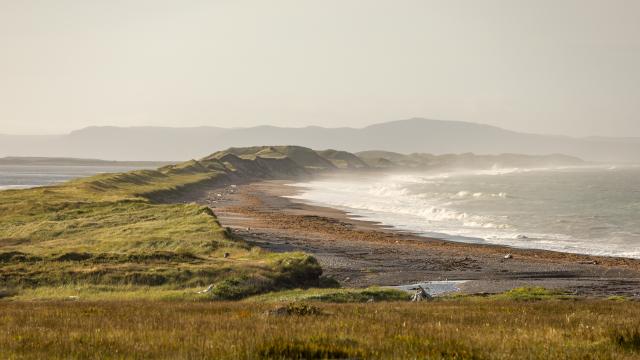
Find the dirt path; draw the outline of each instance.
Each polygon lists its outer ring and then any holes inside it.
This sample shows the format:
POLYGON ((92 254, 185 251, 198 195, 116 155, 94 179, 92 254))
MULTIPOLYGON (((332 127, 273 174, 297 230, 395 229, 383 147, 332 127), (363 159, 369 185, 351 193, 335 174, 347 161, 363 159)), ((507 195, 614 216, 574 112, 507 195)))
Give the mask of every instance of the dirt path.
POLYGON ((471 280, 461 286, 461 290, 468 293, 497 292, 524 285, 560 288, 583 295, 605 296, 614 294, 638 297, 640 292, 640 261, 632 259, 586 256, 538 250, 515 249, 499 246, 458 243, 423 237, 391 230, 374 223, 350 219, 342 211, 293 201, 283 197, 294 193, 298 190, 279 181, 266 181, 212 190, 198 200, 212 208, 224 226, 230 226, 236 234, 258 246, 275 251, 302 251, 313 254, 320 262, 326 275, 333 277, 346 286, 360 287, 374 285, 396 285, 435 280, 471 280), (511 254, 511 259, 505 259, 505 254, 511 254))

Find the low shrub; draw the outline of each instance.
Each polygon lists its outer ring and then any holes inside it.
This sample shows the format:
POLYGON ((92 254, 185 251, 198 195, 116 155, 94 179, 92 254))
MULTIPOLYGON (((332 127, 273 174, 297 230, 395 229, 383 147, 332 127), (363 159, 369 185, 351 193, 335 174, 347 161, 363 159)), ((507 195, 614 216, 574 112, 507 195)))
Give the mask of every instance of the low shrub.
POLYGON ((275 280, 279 284, 281 288, 290 288, 296 286, 317 286, 319 283, 319 279, 322 274, 322 269, 316 258, 307 254, 297 253, 291 256, 288 256, 277 261, 274 267, 278 274, 275 280))
POLYGON ((228 278, 216 283, 212 291, 212 297, 216 300, 237 300, 266 291, 269 289, 274 287, 274 283, 268 279, 252 276, 245 275, 243 276, 237 276, 228 278))
POLYGON ((283 316, 288 315, 300 316, 317 315, 322 315, 323 313, 321 309, 315 306, 304 303, 291 303, 284 306, 277 307, 277 308, 268 312, 269 315, 283 316))

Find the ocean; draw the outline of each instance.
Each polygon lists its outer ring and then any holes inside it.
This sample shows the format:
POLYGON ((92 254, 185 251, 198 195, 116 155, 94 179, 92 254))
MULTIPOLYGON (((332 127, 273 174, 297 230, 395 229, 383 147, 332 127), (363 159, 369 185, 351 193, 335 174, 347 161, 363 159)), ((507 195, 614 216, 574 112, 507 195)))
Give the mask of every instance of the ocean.
POLYGON ((481 171, 462 171, 442 173, 419 173, 379 175, 364 177, 328 177, 320 180, 295 184, 303 190, 292 198, 341 209, 357 218, 378 222, 397 229, 453 241, 506 245, 521 248, 543 249, 575 253, 640 258, 640 167, 593 166, 589 167, 531 169, 493 169, 481 171))
POLYGON ((118 166, 50 166, 28 165, 0 165, 0 190, 27 188, 39 186, 50 185, 63 182, 75 178, 94 175, 99 173, 128 171, 142 168, 140 167, 118 166))

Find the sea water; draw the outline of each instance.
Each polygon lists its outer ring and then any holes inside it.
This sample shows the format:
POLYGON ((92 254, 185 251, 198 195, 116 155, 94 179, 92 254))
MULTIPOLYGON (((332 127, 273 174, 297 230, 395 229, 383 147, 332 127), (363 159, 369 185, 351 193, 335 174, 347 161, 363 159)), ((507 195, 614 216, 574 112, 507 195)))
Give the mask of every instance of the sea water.
POLYGON ((71 179, 88 176, 100 173, 129 171, 135 169, 140 169, 140 167, 118 166, 51 166, 29 165, 0 165, 0 190, 27 188, 46 185, 51 185, 63 182, 71 179))
POLYGON ((332 177, 310 182, 294 184, 303 190, 293 198, 342 209, 354 216, 418 234, 456 241, 505 245, 514 247, 552 250, 566 252, 640 258, 640 167, 593 166, 589 167, 533 169, 492 169, 488 170, 376 175, 364 177, 332 177))

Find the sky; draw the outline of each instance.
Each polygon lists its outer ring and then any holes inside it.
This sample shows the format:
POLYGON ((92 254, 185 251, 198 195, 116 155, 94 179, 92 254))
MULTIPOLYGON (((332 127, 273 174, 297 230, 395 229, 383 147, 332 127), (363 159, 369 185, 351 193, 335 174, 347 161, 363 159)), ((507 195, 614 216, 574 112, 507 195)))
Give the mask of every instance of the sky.
POLYGON ((414 117, 484 123, 518 131, 579 136, 640 136, 640 1, 634 0, 296 0, 244 1, 202 0, 0 0, 0 134, 54 134, 94 125, 135 126, 198 126, 245 127, 259 125, 293 126, 360 127, 375 123, 414 117))

